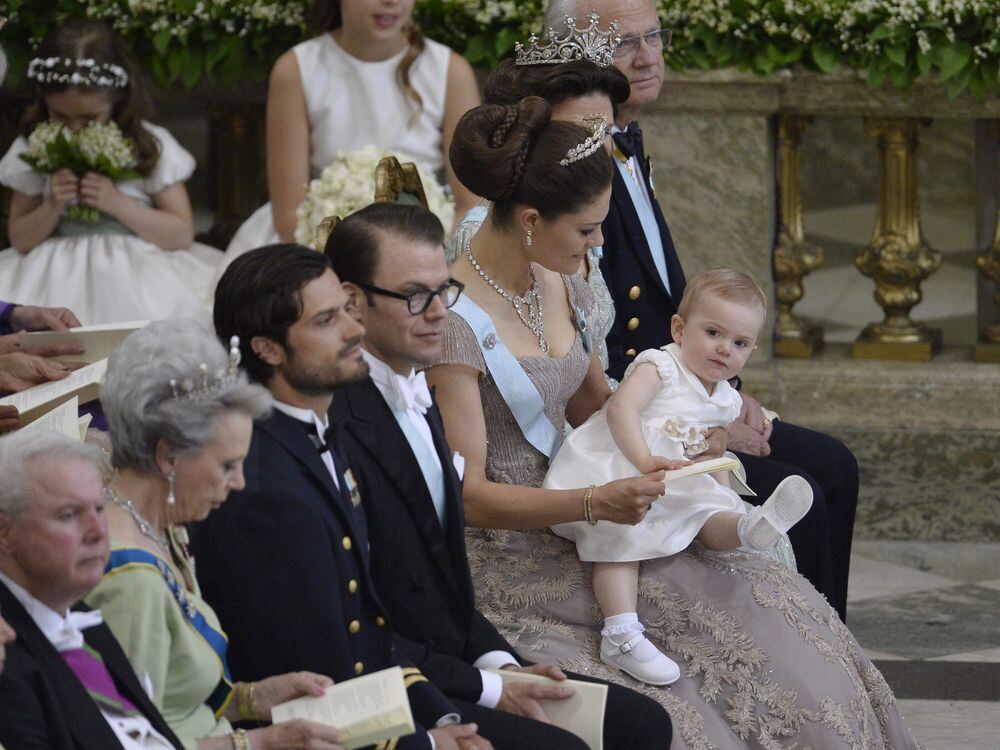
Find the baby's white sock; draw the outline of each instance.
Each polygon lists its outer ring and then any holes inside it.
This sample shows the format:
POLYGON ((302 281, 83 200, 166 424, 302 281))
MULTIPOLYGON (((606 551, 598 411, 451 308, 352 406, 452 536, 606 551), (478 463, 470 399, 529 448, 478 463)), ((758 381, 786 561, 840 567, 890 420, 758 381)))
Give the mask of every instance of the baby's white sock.
MULTIPOLYGON (((626 642, 643 633, 645 628, 639 620, 636 611, 612 616, 605 618, 604 626, 600 634, 617 646, 626 642)), ((660 653, 653 644, 643 636, 640 642, 633 645, 632 654, 642 661, 648 661, 660 653)))

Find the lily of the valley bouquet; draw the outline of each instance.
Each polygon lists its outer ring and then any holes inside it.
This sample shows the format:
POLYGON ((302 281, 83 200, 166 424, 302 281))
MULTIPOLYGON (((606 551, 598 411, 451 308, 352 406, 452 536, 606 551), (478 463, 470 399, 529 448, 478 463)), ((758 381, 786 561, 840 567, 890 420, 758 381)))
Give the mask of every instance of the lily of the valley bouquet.
MULTIPOLYGON (((37 172, 44 174, 52 174, 64 168, 68 169, 79 177, 88 172, 104 175, 116 183, 141 176, 136 170, 137 161, 133 141, 123 133, 115 122, 100 123, 94 121, 75 133, 58 122, 41 122, 28 137, 28 150, 19 156, 37 172)), ((75 203, 68 207, 67 214, 71 218, 93 223, 99 221, 100 213, 96 208, 75 203)))
MULTIPOLYGON (((318 225, 327 217, 336 215, 342 218, 369 205, 374 202, 376 168, 380 160, 387 156, 395 156, 400 163, 417 162, 413 158, 397 151, 385 150, 372 145, 367 145, 356 151, 340 151, 332 163, 322 171, 319 177, 310 182, 305 198, 297 210, 296 242, 308 246, 313 246, 318 225)), ((428 207, 440 220, 446 231, 450 230, 454 218, 455 208, 453 200, 445 194, 444 190, 433 174, 418 166, 418 171, 428 203, 428 207)))

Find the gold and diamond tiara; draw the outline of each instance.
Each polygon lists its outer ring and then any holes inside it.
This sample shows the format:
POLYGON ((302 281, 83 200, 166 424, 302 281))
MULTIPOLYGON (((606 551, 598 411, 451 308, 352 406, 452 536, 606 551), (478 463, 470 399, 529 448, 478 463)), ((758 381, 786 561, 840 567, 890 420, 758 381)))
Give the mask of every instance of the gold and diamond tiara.
POLYGON ((559 163, 563 166, 567 166, 590 156, 603 146, 607 131, 607 122, 604 115, 595 113, 586 117, 584 121, 592 130, 591 135, 578 145, 570 149, 565 156, 559 163))
POLYGON ((239 337, 234 335, 230 340, 229 359, 227 368, 217 370, 214 374, 210 374, 207 363, 200 364, 198 378, 187 378, 181 381, 170 379, 169 384, 174 400, 194 400, 208 396, 237 380, 241 358, 241 354, 239 346, 240 341, 239 337))
POLYGON ((575 17, 565 16, 566 36, 560 37, 554 28, 549 27, 541 39, 533 33, 529 38, 527 46, 519 42, 515 45, 517 66, 558 64, 574 60, 588 60, 602 67, 609 67, 613 64, 615 51, 622 41, 618 34, 619 24, 617 20, 610 22, 608 32, 601 31, 598 27, 600 20, 599 14, 593 11, 587 17, 591 25, 586 28, 577 28, 575 17))

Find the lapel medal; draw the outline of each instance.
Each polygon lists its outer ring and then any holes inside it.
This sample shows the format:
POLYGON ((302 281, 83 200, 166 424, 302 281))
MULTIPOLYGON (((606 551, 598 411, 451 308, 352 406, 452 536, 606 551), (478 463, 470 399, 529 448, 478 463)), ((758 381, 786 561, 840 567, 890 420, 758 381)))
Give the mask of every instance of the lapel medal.
POLYGON ((344 473, 342 478, 349 493, 352 506, 356 508, 361 504, 361 498, 359 488, 352 471, 349 467, 344 473))

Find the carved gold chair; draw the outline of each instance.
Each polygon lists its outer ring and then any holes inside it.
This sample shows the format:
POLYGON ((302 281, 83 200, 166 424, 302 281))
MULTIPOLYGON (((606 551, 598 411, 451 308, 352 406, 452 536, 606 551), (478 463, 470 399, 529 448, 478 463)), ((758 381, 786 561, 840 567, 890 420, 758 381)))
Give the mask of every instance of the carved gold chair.
MULTIPOLYGON (((428 204, 421 179, 415 164, 411 162, 401 164, 395 156, 386 156, 378 162, 375 172, 375 187, 373 203, 397 203, 405 205, 420 205, 428 209, 428 204)), ((322 252, 331 233, 342 218, 335 215, 324 218, 316 228, 315 248, 322 252)))

